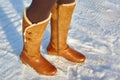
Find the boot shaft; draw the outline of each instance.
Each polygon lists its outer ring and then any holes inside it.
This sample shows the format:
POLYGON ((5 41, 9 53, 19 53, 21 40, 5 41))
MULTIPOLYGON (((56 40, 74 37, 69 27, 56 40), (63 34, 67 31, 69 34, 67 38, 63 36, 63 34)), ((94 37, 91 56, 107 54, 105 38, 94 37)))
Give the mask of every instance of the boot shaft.
POLYGON ((40 51, 40 45, 44 34, 45 30, 50 18, 51 18, 51 13, 47 19, 41 22, 35 23, 37 24, 32 24, 28 18, 27 19, 26 13, 24 10, 23 23, 23 28, 22 26, 23 30, 23 36, 24 46, 23 50, 25 54, 26 52, 26 55, 32 56, 39 55, 40 51))
POLYGON ((70 24, 72 16, 74 9, 76 3, 74 2, 75 3, 65 4, 59 5, 55 4, 52 10, 51 26, 51 43, 50 43, 55 50, 56 48, 56 51, 59 51, 66 48, 67 46, 66 42, 67 40, 68 31, 70 24))

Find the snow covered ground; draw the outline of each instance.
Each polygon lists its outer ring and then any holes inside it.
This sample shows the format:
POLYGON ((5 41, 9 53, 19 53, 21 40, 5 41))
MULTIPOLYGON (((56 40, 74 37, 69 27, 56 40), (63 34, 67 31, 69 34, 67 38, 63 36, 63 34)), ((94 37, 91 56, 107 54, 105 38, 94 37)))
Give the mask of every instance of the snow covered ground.
POLYGON ((58 71, 57 75, 50 77, 52 76, 46 76, 37 74, 33 69, 28 66, 23 65, 20 60, 19 57, 23 45, 21 32, 22 33, 21 25, 22 17, 23 10, 30 4, 31 0, 0 0, 0 80, 119 80, 120 78, 120 25, 120 0, 77 0, 77 4, 75 10, 72 20, 69 32, 68 39, 68 44, 72 47, 78 51, 83 53, 87 58, 86 62, 83 64, 76 64, 69 62, 66 60, 60 57, 53 56, 47 55, 46 50, 46 48, 49 42, 50 34, 50 25, 47 27, 44 38, 43 40, 41 49, 44 57, 47 59, 57 67, 58 71))

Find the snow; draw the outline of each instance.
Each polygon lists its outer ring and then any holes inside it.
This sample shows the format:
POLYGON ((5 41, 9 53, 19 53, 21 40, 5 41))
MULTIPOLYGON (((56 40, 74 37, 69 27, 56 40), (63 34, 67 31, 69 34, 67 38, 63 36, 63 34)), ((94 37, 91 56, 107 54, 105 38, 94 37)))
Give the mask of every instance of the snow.
POLYGON ((120 57, 119 59, 120 53, 120 1, 118 0, 77 0, 77 2, 74 14, 71 23, 67 42, 71 47, 78 51, 83 53, 87 58, 86 62, 82 64, 78 64, 72 63, 68 61, 61 57, 53 56, 47 54, 46 49, 47 46, 49 42, 50 34, 50 25, 47 27, 42 44, 41 48, 43 56, 56 66, 58 70, 58 73, 54 76, 47 76, 41 75, 35 72, 32 68, 21 63, 19 56, 22 49, 23 44, 22 35, 22 22, 21 24, 23 11, 24 10, 26 6, 27 8, 31 2, 31 0, 0 0, 0 80, 119 80, 120 76, 120 57))

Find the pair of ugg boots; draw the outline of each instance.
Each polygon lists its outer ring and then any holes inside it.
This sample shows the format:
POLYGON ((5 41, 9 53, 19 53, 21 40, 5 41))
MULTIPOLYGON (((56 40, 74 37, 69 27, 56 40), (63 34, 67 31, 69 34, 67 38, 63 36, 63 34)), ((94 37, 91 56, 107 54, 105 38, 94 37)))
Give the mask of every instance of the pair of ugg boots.
POLYGON ((81 63, 85 61, 86 57, 82 54, 74 50, 68 46, 66 42, 68 33, 68 31, 70 24, 74 8, 76 3, 74 1, 73 3, 65 4, 60 5, 56 4, 54 6, 51 13, 52 13, 52 15, 50 14, 48 18, 42 21, 37 23, 38 24, 32 24, 30 20, 27 18, 26 13, 27 12, 24 12, 23 19, 23 32, 24 46, 20 56, 21 61, 25 64, 28 64, 30 66, 39 73, 41 74, 48 75, 55 75, 57 71, 56 67, 54 66, 49 62, 41 55, 40 46, 45 30, 47 25, 50 19, 51 23, 51 37, 50 42, 47 48, 48 55, 49 54, 54 55, 61 56, 72 62, 79 63, 81 63))

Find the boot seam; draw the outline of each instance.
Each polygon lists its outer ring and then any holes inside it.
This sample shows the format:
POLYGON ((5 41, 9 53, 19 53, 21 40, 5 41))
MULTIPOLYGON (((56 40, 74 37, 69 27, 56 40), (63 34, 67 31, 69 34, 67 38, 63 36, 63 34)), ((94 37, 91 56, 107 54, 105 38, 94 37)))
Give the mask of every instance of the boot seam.
POLYGON ((59 56, 59 5, 57 5, 57 53, 59 56))

